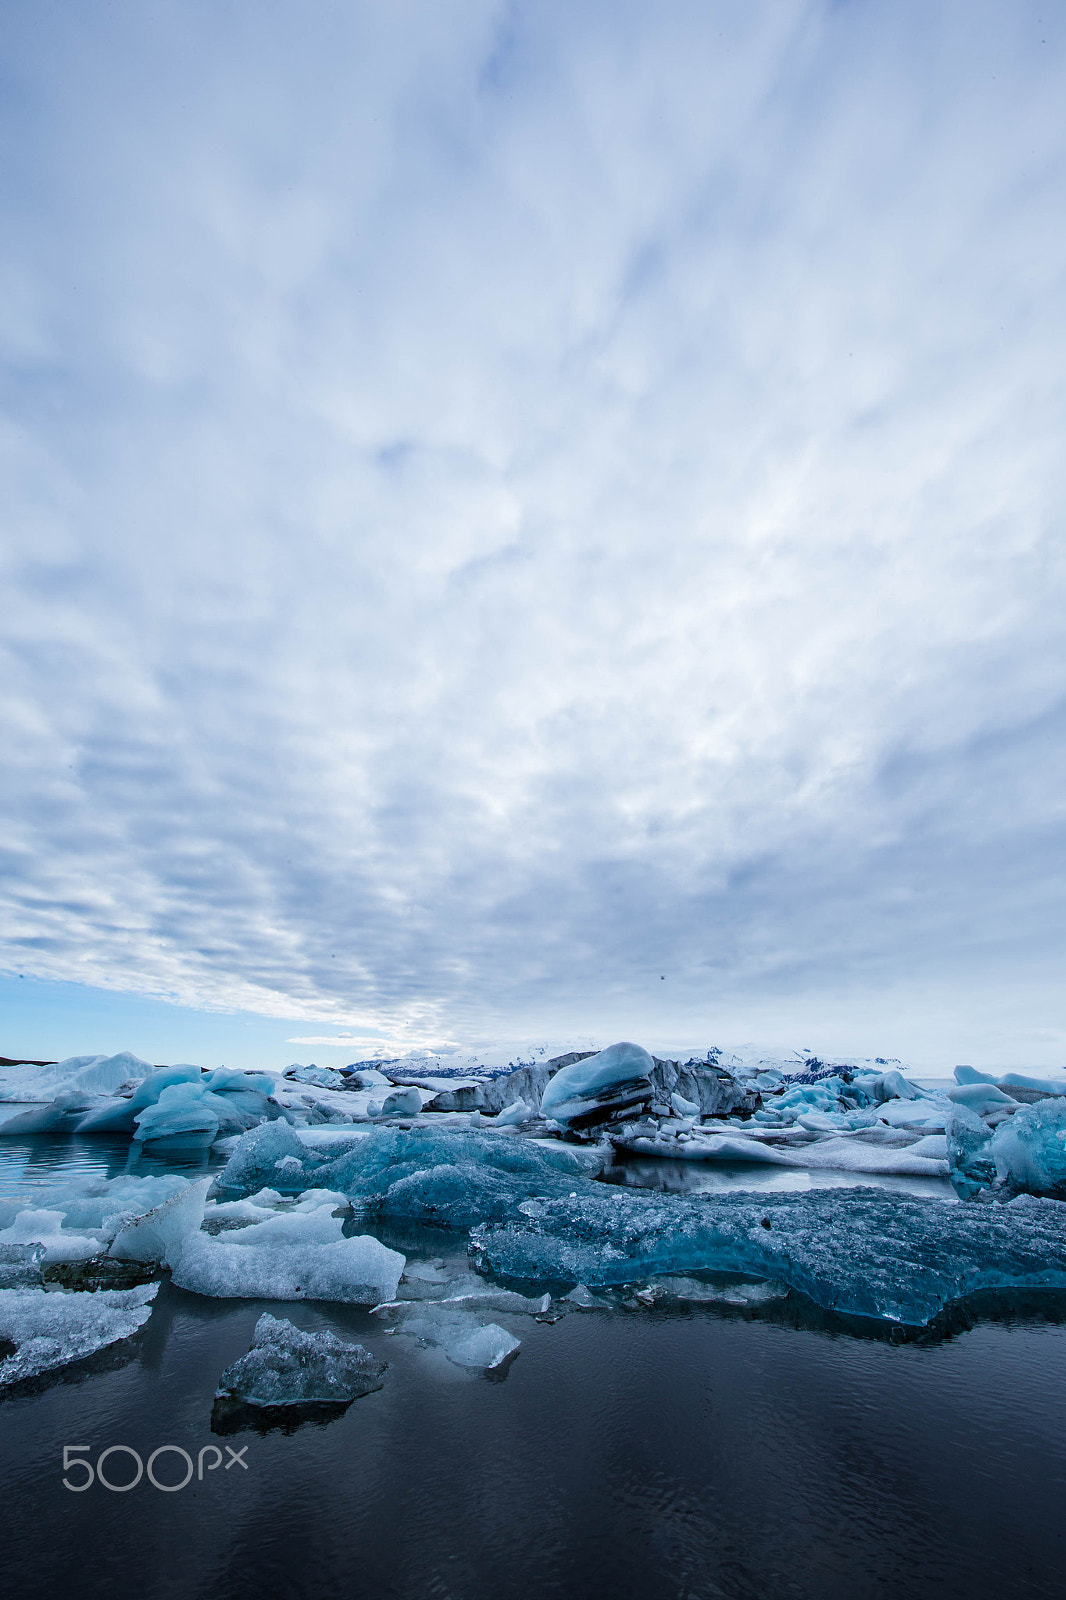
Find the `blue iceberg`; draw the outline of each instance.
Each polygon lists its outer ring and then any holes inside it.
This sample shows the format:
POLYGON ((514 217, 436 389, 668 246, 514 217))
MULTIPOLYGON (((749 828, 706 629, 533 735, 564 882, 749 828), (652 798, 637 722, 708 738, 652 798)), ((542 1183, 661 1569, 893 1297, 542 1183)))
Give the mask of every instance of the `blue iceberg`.
POLYGON ((525 1201, 511 1217, 480 1225, 471 1235, 471 1256, 477 1269, 521 1285, 583 1284, 590 1288, 633 1282, 663 1273, 728 1272, 784 1283, 833 1312, 918 1327, 925 1326, 947 1306, 979 1290, 1066 1289, 1066 1204, 1024 1196, 1009 1203, 944 1203, 865 1189, 850 1190, 845 1201, 833 1191, 765 1194, 721 1194, 710 1200, 616 1189, 599 1195, 525 1201))
POLYGON ((565 1195, 592 1187, 590 1179, 601 1171, 606 1157, 601 1150, 556 1142, 527 1140, 508 1133, 437 1133, 430 1129, 389 1129, 375 1129, 342 1155, 317 1170, 315 1181, 347 1194, 361 1212, 395 1220, 466 1229, 487 1218, 507 1216, 519 1201, 532 1195, 565 1195))

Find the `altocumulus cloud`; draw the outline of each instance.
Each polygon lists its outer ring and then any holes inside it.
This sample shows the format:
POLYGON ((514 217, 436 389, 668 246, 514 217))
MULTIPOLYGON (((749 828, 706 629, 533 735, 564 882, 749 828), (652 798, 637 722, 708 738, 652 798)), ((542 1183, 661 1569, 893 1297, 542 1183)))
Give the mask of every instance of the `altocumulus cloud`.
POLYGON ((984 1013, 1060 1039, 1062 931, 1066 244, 1061 213, 1065 31, 1053 8, 1005 3, 560 3, 82 4, 26 0, 6 7, 1 322, 4 353, 4 963, 33 974, 287 1016, 455 1037, 489 1026, 688 1027, 726 1015, 757 1027, 760 1006, 801 1016, 984 1013))

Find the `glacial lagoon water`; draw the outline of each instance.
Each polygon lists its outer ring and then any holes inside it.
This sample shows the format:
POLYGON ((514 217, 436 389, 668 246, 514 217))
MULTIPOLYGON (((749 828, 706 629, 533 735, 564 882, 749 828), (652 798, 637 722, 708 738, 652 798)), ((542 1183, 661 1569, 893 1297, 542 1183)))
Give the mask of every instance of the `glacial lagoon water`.
MULTIPOLYGON (((552 1325, 516 1318, 523 1349, 501 1382, 466 1373, 355 1308, 205 1300, 164 1283, 152 1318, 131 1352, 106 1353, 62 1383, 0 1403, 0 1480, 5 1594, 109 1600, 257 1600, 350 1595, 361 1600, 586 1600, 827 1600, 1057 1596, 1063 1592, 1066 1461, 1066 1312, 1060 1303, 993 1311, 939 1342, 864 1337, 786 1302, 757 1313, 706 1307, 574 1313, 552 1325), (355 1402, 343 1416, 285 1431, 212 1433, 212 1399, 220 1372, 247 1349, 262 1310, 363 1343, 390 1364, 383 1389, 355 1402), (95 1463, 104 1449, 126 1444, 146 1460, 163 1444, 206 1455, 203 1480, 169 1494, 142 1480, 129 1491, 63 1488, 63 1449, 75 1445, 95 1463), (209 1464, 226 1449, 245 1454, 227 1466, 209 1464)), ((3 1152, 0 1171, 57 1175, 97 1160, 108 1177, 125 1167, 127 1141, 28 1140, 3 1152)), ((114 1484, 129 1481, 132 1458, 118 1451, 104 1466, 114 1484)), ((157 1458, 160 1482, 181 1479, 181 1457, 157 1458)), ((440 1235, 407 1244, 446 1256, 440 1235)))

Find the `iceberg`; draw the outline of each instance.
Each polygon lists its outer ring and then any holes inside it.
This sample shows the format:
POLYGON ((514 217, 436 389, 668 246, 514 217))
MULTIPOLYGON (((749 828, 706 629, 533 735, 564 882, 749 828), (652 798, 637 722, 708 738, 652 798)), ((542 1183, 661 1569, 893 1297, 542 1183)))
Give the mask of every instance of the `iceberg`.
POLYGON ((1009 1121, 1000 1124, 991 1140, 988 1153, 995 1165, 997 1181, 1016 1194, 1023 1192, 1066 1201, 1066 1099, 1057 1097, 1020 1108, 1009 1121))
POLYGON ((852 1189, 845 1204, 831 1191, 718 1194, 713 1200, 619 1189, 604 1195, 525 1202, 509 1219, 481 1224, 471 1235, 470 1253, 476 1269, 524 1286, 583 1283, 590 1288, 646 1280, 650 1276, 711 1271, 781 1282, 835 1313, 924 1327, 948 1305, 976 1291, 1066 1287, 1066 1208, 1059 1202, 1025 1196, 1008 1204, 981 1202, 944 1204, 876 1190, 852 1189))
POLYGON ((164 1140, 185 1145, 209 1145, 220 1132, 220 1117, 211 1103, 215 1098, 198 1083, 178 1083, 163 1089, 156 1103, 137 1114, 135 1140, 144 1144, 164 1140))
POLYGON ((978 1115, 967 1106, 955 1104, 947 1120, 946 1139, 950 1178, 957 1193, 964 1199, 973 1199, 981 1190, 989 1188, 995 1183, 997 1176, 996 1166, 991 1154, 992 1132, 978 1115))
POLYGON ((245 1198, 266 1186, 288 1194, 298 1193, 313 1184, 315 1174, 322 1164, 321 1158, 311 1152, 287 1121, 275 1120, 258 1126, 244 1133, 233 1150, 226 1166, 215 1181, 219 1194, 234 1198, 245 1198))
POLYGON ((434 1299, 422 1294, 414 1297, 385 1302, 373 1308, 372 1315, 385 1322, 394 1323, 404 1320, 411 1312, 412 1302, 421 1306, 434 1305, 453 1312, 479 1312, 488 1311, 505 1314, 518 1314, 536 1317, 547 1315, 551 1306, 551 1295, 546 1293, 540 1296, 528 1297, 515 1291, 489 1286, 474 1278, 472 1287, 465 1287, 442 1298, 434 1299))
POLYGON ((175 1085, 192 1083, 199 1084, 202 1076, 199 1067, 191 1065, 178 1065, 149 1071, 129 1098, 114 1097, 86 1114, 76 1130, 80 1133, 99 1132, 103 1133, 120 1132, 134 1134, 137 1114, 155 1104, 164 1090, 175 1085))
POLYGON ((493 1126, 498 1127, 519 1126, 533 1118, 535 1114, 530 1106, 523 1099, 518 1099, 498 1113, 493 1122, 493 1126))
POLYGON ((93 1096, 110 1096, 132 1080, 140 1080, 153 1072, 152 1066, 127 1051, 114 1055, 83 1055, 40 1066, 34 1063, 21 1063, 11 1067, 0 1067, 0 1100, 52 1101, 61 1093, 76 1093, 93 1096))
POLYGON ((594 1055, 562 1067, 549 1079, 541 1098, 541 1112, 543 1116, 568 1126, 586 1127, 614 1118, 622 1112, 650 1103, 654 1096, 653 1076, 656 1061, 641 1047, 623 1040, 594 1055))
POLYGON ((112 1241, 108 1253, 112 1259, 164 1265, 171 1268, 177 1264, 184 1244, 190 1236, 199 1232, 204 1216, 206 1194, 212 1180, 205 1178, 192 1183, 142 1215, 133 1219, 120 1229, 112 1241))
POLYGON ((253 1298, 283 1300, 321 1300, 372 1306, 395 1297, 406 1258, 369 1236, 343 1237, 343 1221, 325 1205, 299 1214, 294 1210, 217 1237, 199 1232, 186 1238, 172 1276, 176 1286, 213 1298, 253 1298))
POLYGON ((882 1176, 948 1177, 949 1173, 946 1143, 940 1135, 912 1136, 905 1145, 881 1144, 860 1136, 815 1136, 784 1144, 782 1135, 772 1143, 767 1137, 730 1126, 728 1132, 716 1133, 707 1128, 696 1131, 683 1124, 651 1133, 637 1125, 632 1133, 612 1135, 613 1146, 637 1155, 688 1161, 764 1164, 806 1170, 834 1170, 882 1176))
POLYGON ((508 1215, 516 1203, 529 1195, 568 1194, 588 1185, 590 1178, 602 1171, 607 1153, 598 1149, 485 1132, 437 1132, 430 1129, 376 1129, 335 1160, 317 1170, 314 1181, 344 1192, 363 1213, 409 1222, 466 1229, 487 1218, 508 1215))
POLYGON ((222 1373, 215 1399, 263 1408, 321 1405, 347 1406, 354 1400, 381 1389, 387 1364, 376 1359, 363 1346, 347 1344, 329 1331, 306 1332, 265 1312, 256 1323, 251 1349, 222 1373))
POLYGON ((0 1389, 17 1384, 80 1360, 135 1334, 148 1320, 158 1285, 153 1283, 126 1290, 67 1293, 40 1288, 0 1290, 0 1339, 15 1345, 15 1352, 0 1361, 0 1389))
POLYGON ((0 1289, 40 1286, 42 1282, 41 1263, 44 1253, 44 1246, 37 1241, 22 1243, 12 1243, 0 1242, 0 1289))
POLYGON ((395 1089, 380 1102, 372 1101, 368 1108, 368 1114, 373 1117, 408 1116, 418 1115, 422 1107, 422 1096, 418 1088, 413 1085, 403 1088, 395 1089))
POLYGON ((78 1131, 87 1115, 92 1115, 99 1102, 97 1098, 77 1089, 61 1090, 50 1103, 4 1119, 0 1126, 0 1135, 18 1137, 32 1133, 66 1133, 78 1131))
POLYGON ((952 1103, 965 1106, 979 1116, 985 1116, 1004 1111, 1012 1113, 1017 1109, 1018 1102, 994 1085, 979 1083, 960 1085, 947 1091, 947 1097, 952 1103))

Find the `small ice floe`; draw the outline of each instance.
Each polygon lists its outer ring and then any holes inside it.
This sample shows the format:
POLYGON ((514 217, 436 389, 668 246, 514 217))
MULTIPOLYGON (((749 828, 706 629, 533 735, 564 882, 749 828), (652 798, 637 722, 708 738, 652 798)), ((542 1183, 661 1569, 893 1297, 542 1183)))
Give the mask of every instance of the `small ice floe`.
POLYGON ((265 1408, 321 1406, 348 1407, 353 1401, 382 1388, 386 1366, 361 1345, 345 1343, 330 1331, 308 1332, 297 1328, 289 1321, 264 1313, 256 1323, 251 1348, 221 1374, 215 1400, 235 1405, 265 1408))
POLYGON ((126 1290, 69 1293, 38 1288, 0 1290, 0 1339, 15 1345, 15 1352, 0 1360, 0 1389, 55 1371, 134 1335, 149 1318, 158 1285, 153 1283, 126 1290))
POLYGON ((440 1348, 450 1362, 458 1366, 502 1375, 520 1349, 520 1341, 496 1323, 481 1324, 472 1313, 455 1306, 423 1302, 416 1302, 403 1309, 396 1306, 382 1307, 380 1311, 396 1315, 394 1333, 414 1337, 426 1344, 440 1348))

